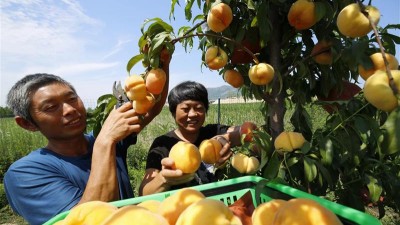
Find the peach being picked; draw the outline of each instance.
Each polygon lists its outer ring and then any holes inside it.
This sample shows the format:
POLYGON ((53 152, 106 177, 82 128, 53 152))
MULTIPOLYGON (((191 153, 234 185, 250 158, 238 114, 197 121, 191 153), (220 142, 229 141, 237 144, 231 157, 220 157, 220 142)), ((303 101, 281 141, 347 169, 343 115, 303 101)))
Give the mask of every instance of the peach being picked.
POLYGON ((210 139, 206 139, 202 141, 199 147, 199 151, 201 156, 202 161, 208 164, 213 164, 217 163, 220 158, 220 152, 222 148, 222 146, 220 142, 217 140, 212 138, 210 139))
POLYGON ((175 169, 179 169, 180 170, 184 173, 193 173, 198 170, 199 167, 201 162, 201 155, 197 147, 193 144, 188 142, 180 141, 179 141, 172 147, 169 153, 169 158, 173 158, 175 165, 175 169))
POLYGON ((131 75, 126 78, 125 83, 124 89, 128 98, 133 101, 134 100, 141 100, 145 98, 146 98, 147 92, 145 81, 142 76, 136 75, 131 75))
POLYGON ((245 122, 244 121, 240 127, 240 134, 243 139, 244 142, 251 142, 253 139, 253 131, 257 129, 257 125, 252 122, 246 121, 245 122))

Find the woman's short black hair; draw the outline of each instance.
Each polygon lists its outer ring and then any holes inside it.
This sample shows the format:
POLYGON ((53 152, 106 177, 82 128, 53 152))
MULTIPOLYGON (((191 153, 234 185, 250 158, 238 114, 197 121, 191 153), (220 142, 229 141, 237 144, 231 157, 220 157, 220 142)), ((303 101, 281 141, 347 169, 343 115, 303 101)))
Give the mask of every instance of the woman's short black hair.
POLYGON ((170 92, 168 96, 169 111, 173 114, 171 115, 175 115, 177 105, 184 101, 188 100, 192 100, 202 102, 207 112, 209 107, 208 93, 206 88, 200 83, 192 81, 185 81, 175 86, 170 92))

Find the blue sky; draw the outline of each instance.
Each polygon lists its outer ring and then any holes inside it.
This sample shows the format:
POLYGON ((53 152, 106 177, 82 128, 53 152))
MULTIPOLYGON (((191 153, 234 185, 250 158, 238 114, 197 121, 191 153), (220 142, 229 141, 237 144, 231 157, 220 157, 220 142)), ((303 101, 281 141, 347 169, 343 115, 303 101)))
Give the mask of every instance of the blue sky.
MULTIPOLYGON (((144 1, 128 0, 107 1, 91 0, 0 0, 1 24, 0 28, 1 42, 0 48, 1 52, 0 59, 1 63, 0 76, 0 106, 4 106, 7 93, 14 83, 25 75, 38 72, 58 74, 74 85, 87 106, 94 107, 98 96, 111 92, 113 81, 124 81, 127 75, 126 64, 130 58, 138 53, 137 42, 141 34, 140 29, 145 19, 159 17, 171 24, 177 30, 180 26, 192 24, 184 20, 183 8, 178 6, 175 10, 175 20, 169 21, 170 0, 148 0, 144 1)), ((226 84, 218 73, 201 66, 201 56, 196 45, 188 54, 178 44, 170 66, 171 73, 170 88, 184 80, 193 80, 201 82, 207 87, 217 87, 226 84)), ((382 16, 379 24, 383 26, 389 23, 400 23, 400 0, 373 0, 373 4, 380 9, 382 16)), ((132 70, 132 74, 141 74, 145 69, 138 63, 132 70)), ((400 60, 400 49, 397 48, 396 58, 400 60)))

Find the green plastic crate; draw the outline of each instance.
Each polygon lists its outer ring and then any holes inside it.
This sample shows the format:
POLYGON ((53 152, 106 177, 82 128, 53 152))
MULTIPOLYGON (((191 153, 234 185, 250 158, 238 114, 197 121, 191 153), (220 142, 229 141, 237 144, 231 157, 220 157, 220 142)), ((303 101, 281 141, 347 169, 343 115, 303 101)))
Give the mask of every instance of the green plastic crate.
MULTIPOLYGON (((255 207, 264 202, 267 202, 273 199, 281 199, 288 200, 294 198, 307 198, 312 199, 334 212, 345 225, 381 225, 379 220, 371 215, 337 203, 312 195, 289 186, 277 183, 269 182, 265 179, 257 176, 245 176, 226 180, 192 187, 192 188, 200 191, 208 198, 220 200, 224 202, 227 205, 233 204, 237 200, 249 191, 252 193, 253 202, 255 207)), ((145 196, 111 202, 109 203, 119 207, 140 203, 147 200, 157 200, 161 201, 177 191, 178 190, 174 190, 161 193, 145 196)), ((57 215, 45 223, 44 225, 52 225, 56 222, 63 219, 68 215, 69 211, 67 211, 57 215)))

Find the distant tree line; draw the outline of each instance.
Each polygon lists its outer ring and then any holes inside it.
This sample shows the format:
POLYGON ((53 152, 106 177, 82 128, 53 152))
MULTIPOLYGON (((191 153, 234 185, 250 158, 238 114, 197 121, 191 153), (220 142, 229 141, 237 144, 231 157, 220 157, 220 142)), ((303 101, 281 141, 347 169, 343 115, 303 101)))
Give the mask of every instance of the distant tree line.
POLYGON ((12 110, 8 107, 0 107, 0 118, 12 117, 14 116, 12 110))

